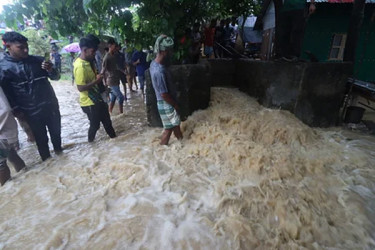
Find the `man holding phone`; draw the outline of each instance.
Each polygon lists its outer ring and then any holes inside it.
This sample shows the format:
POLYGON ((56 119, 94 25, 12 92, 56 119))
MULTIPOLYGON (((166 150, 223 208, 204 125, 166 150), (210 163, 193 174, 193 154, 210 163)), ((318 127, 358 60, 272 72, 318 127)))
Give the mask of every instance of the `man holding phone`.
POLYGON ((57 80, 60 78, 59 72, 53 68, 53 64, 42 57, 29 55, 28 43, 28 39, 22 35, 16 32, 8 32, 3 35, 2 39, 7 49, 4 59, 0 61, 0 85, 3 89, 15 116, 26 120, 34 134, 39 153, 43 161, 50 157, 50 153, 48 144, 47 127, 49 132, 55 153, 59 153, 62 151, 61 142, 61 118, 59 110, 59 105, 53 89, 48 79, 57 80))
POLYGON ((83 111, 87 116, 90 122, 90 125, 88 133, 88 141, 91 142, 95 140, 96 133, 99 128, 101 122, 103 125, 105 130, 111 139, 117 136, 113 128, 108 109, 108 106, 102 98, 99 87, 103 80, 103 74, 97 74, 94 64, 95 55, 98 48, 97 37, 93 38, 90 36, 81 39, 79 44, 81 49, 81 55, 74 61, 74 76, 77 87, 80 93, 80 105, 83 111))

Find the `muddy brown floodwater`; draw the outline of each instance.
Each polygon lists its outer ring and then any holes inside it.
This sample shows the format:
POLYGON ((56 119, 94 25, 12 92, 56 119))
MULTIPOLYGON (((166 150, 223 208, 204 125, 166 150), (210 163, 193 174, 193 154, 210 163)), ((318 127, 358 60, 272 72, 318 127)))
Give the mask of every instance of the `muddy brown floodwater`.
POLYGON ((208 109, 196 112, 181 125, 185 138, 180 142, 173 138, 169 146, 158 146, 161 129, 146 127, 145 106, 139 93, 132 94, 125 107, 125 114, 111 116, 118 135, 117 139, 109 139, 101 128, 94 143, 87 143, 88 121, 78 104, 78 93, 75 87, 66 82, 53 82, 60 103, 62 118, 62 134, 65 151, 61 156, 54 156, 45 162, 40 162, 35 145, 26 142, 25 135, 21 132, 22 149, 20 153, 29 167, 27 171, 13 174, 13 179, 0 189, 0 249, 226 249, 375 249, 375 226, 375 141, 373 137, 343 131, 338 128, 326 130, 309 128, 288 112, 263 108, 253 99, 235 89, 213 88, 211 104, 208 109))

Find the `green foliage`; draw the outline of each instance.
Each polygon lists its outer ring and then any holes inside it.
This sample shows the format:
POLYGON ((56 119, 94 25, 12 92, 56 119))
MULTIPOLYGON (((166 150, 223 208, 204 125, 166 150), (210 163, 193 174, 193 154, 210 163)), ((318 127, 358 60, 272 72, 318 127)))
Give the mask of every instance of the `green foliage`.
MULTIPOLYGON (((196 22, 207 22, 211 18, 222 18, 233 16, 248 15, 257 11, 260 9, 259 1, 255 0, 68 0, 64 1, 58 0, 17 0, 14 5, 4 7, 3 17, 6 21, 8 25, 16 26, 16 20, 23 21, 23 16, 38 19, 43 19, 51 35, 56 38, 60 35, 65 36, 72 35, 81 36, 86 33, 93 33, 97 35, 115 36, 121 43, 125 37, 130 39, 136 47, 141 46, 145 48, 153 44, 157 36, 161 34, 165 34, 174 37, 176 41, 183 36, 186 27, 190 27, 196 22)), ((178 53, 179 48, 176 48, 178 53)))
POLYGON ((38 31, 33 29, 30 29, 21 33, 28 38, 29 49, 29 53, 32 55, 36 55, 43 56, 46 52, 50 52, 50 45, 48 41, 47 35, 42 31, 38 31))

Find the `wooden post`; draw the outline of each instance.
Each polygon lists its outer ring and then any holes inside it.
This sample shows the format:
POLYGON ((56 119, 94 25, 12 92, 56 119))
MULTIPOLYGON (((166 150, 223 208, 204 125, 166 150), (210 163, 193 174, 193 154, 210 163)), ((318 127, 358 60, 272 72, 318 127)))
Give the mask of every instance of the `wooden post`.
MULTIPOLYGON (((356 50, 359 38, 360 33, 360 29, 363 21, 365 4, 366 0, 354 0, 353 8, 348 29, 347 38, 345 48, 343 61, 355 62, 356 50)), ((347 109, 351 102, 353 86, 355 81, 354 75, 350 82, 350 86, 348 91, 346 95, 345 95, 342 113, 341 120, 342 121, 346 115, 347 109)))
POLYGON ((275 54, 277 58, 278 57, 281 55, 277 55, 280 53, 280 44, 279 37, 280 36, 276 35, 279 24, 279 19, 278 17, 280 13, 283 4, 283 0, 273 0, 275 9, 275 40, 274 38, 275 43, 275 46, 272 53, 274 56, 275 54))

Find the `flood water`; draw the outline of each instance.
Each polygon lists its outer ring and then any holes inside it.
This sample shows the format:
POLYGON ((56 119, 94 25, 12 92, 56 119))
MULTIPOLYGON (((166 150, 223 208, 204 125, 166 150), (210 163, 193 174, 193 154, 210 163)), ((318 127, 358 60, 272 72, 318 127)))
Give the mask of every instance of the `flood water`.
POLYGON ((181 142, 172 137, 169 146, 158 146, 161 129, 147 127, 144 104, 139 93, 131 95, 125 107, 125 114, 111 116, 118 137, 110 140, 101 128, 94 143, 87 143, 88 120, 78 105, 78 90, 68 82, 53 82, 60 104, 64 153, 41 163, 35 145, 27 142, 25 135, 21 132, 20 136, 22 147, 20 154, 28 166, 28 170, 15 174, 12 168, 13 179, 0 189, 0 249, 259 249, 375 249, 375 141, 373 137, 335 129, 312 129, 305 125, 288 112, 263 108, 253 99, 235 89, 213 88, 210 108, 196 112, 181 125, 185 137, 181 142))

